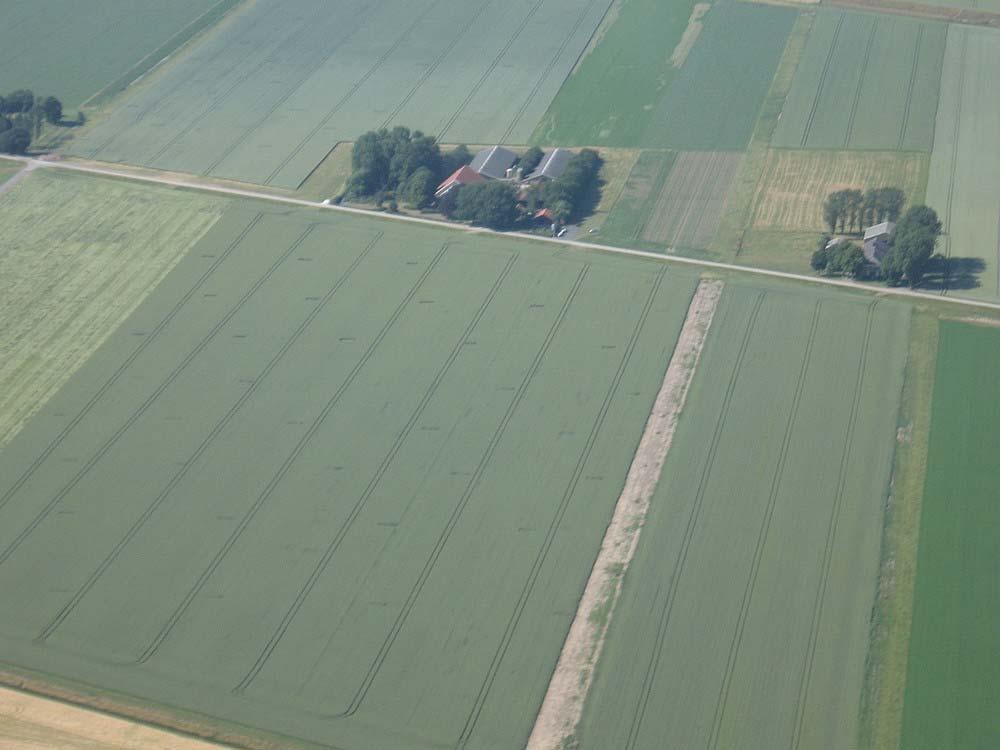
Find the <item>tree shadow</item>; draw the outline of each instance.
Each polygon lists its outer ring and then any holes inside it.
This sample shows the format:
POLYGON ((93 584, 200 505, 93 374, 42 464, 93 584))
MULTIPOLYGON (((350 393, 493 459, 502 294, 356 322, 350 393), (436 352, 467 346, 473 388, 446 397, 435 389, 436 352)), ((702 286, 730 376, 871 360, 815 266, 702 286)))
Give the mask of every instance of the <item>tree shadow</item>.
POLYGON ((571 223, 580 223, 594 214, 600 202, 603 189, 606 183, 604 179, 597 175, 591 184, 590 183, 574 209, 571 219, 571 223))
POLYGON ((947 258, 940 255, 935 255, 930 260, 920 284, 921 288, 932 291, 955 290, 969 290, 982 286, 979 277, 986 269, 986 263, 982 258, 974 257, 953 257, 947 258))

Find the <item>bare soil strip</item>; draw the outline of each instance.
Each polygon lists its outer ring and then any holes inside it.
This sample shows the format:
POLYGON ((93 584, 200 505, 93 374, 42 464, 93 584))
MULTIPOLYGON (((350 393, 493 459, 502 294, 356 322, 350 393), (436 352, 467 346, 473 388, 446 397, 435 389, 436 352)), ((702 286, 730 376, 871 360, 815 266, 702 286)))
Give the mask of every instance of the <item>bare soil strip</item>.
POLYGON ((607 531, 527 745, 528 750, 559 750, 573 736, 579 723, 587 696, 628 567, 637 547, 640 534, 657 484, 724 285, 719 280, 702 280, 693 297, 682 329, 607 531))
POLYGON ((54 747, 63 750, 219 750, 222 746, 171 733, 148 726, 5 688, 0 688, 0 747, 4 750, 49 750, 54 747))
POLYGON ((703 26, 702 19, 711 7, 711 3, 695 3, 686 28, 679 42, 673 51, 670 58, 671 65, 675 68, 680 68, 683 64, 701 33, 703 26))

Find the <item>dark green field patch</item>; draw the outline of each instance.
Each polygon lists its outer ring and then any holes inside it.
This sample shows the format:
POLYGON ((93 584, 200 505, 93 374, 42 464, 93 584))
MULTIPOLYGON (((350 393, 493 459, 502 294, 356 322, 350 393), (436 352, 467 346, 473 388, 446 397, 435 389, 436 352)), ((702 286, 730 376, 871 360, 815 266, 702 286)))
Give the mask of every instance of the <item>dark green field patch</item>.
POLYGON ((644 151, 639 157, 630 174, 620 197, 614 206, 601 231, 602 238, 622 242, 635 242, 641 238, 645 226, 651 215, 653 208, 676 158, 675 152, 657 151, 644 151))
POLYGON ((1000 494, 997 487, 997 444, 1000 438, 1000 330, 952 322, 942 322, 931 424, 928 470, 923 503, 912 631, 904 707, 902 747, 908 750, 939 750, 943 748, 990 750, 1000 746, 1000 590, 996 566, 1000 555, 1000 494))

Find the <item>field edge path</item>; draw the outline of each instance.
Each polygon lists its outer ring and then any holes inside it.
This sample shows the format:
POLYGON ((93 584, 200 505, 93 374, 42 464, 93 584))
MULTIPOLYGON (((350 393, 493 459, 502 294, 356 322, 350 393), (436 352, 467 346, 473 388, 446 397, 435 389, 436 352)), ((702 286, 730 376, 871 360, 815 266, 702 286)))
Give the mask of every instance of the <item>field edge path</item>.
POLYGON ((701 353, 724 287, 723 281, 702 279, 693 295, 688 312, 612 516, 527 744, 527 750, 559 750, 576 732, 628 568, 637 548, 640 535, 674 435, 701 353))

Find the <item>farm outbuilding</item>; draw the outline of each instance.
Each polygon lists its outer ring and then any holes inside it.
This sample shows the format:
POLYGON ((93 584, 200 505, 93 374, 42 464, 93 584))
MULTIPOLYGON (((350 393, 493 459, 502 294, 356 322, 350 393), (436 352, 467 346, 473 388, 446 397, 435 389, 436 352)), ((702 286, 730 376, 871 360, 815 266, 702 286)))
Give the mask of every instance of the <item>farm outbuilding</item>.
POLYGON ((557 148, 546 153, 541 161, 533 172, 525 178, 524 182, 531 183, 557 179, 564 173, 569 163, 573 157, 573 153, 567 149, 557 148))
POLYGON ((865 231, 863 243, 863 253, 869 261, 880 266, 891 246, 891 238, 896 226, 894 222, 883 222, 883 223, 870 227, 865 231))
POLYGON ((485 181, 485 178, 468 166, 462 166, 439 185, 435 193, 435 198, 439 199, 446 195, 459 186, 477 183, 485 181))
POLYGON ((503 179, 507 177, 507 170, 512 167, 518 158, 516 153, 500 146, 493 146, 477 153, 468 167, 483 177, 489 179, 503 179))

